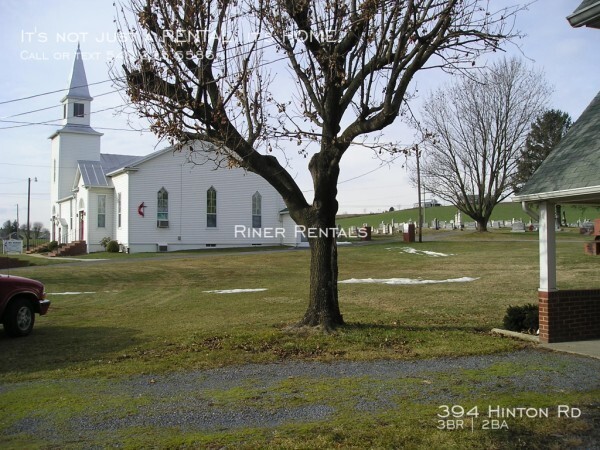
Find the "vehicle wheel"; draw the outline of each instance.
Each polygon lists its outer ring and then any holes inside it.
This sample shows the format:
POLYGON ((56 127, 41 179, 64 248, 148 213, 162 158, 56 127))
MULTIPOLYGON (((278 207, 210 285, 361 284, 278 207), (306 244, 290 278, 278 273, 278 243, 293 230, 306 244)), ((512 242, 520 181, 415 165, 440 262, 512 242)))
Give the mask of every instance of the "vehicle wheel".
POLYGON ((4 323, 4 327, 7 334, 14 337, 20 337, 29 335, 33 328, 35 320, 35 315, 33 307, 30 301, 25 298, 16 298, 8 306, 5 312, 4 323))

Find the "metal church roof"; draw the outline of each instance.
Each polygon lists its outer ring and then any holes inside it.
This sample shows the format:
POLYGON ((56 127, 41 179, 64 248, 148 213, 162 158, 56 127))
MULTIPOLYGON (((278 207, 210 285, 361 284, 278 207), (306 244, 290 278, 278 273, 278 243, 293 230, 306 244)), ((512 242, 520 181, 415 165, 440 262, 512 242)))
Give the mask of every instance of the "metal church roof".
POLYGON ((88 187, 92 186, 97 187, 109 187, 108 181, 105 176, 103 168, 99 161, 95 161, 79 160, 78 163, 78 169, 81 175, 82 180, 84 185, 88 187))

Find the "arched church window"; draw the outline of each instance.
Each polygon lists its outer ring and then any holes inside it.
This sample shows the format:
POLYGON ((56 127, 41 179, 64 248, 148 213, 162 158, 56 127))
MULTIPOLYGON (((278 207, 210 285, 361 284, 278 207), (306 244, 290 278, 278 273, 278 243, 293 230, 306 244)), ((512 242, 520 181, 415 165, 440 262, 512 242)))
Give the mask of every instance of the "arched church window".
POLYGON ((105 228, 106 226, 106 195, 98 195, 97 200, 98 201, 97 208, 97 224, 98 228, 105 228))
POLYGON ((252 228, 261 228, 262 224, 262 198, 261 194, 257 191, 252 197, 252 228))
POLYGON ((163 187, 157 192, 157 227, 162 228, 166 228, 169 226, 168 207, 168 191, 163 187))
POLYGON ((214 187, 211 186, 207 191, 207 227, 217 227, 217 193, 214 187))

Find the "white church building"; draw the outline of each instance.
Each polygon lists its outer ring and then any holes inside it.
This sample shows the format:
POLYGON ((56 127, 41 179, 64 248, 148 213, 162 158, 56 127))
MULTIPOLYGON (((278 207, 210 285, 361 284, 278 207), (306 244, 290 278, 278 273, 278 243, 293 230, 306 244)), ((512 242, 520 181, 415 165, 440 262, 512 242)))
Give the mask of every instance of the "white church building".
MULTIPOLYGON (((145 252, 168 251, 208 248, 274 245, 298 245, 301 239, 281 197, 271 185, 257 175, 238 168, 216 170, 213 162, 198 163, 200 154, 166 148, 142 157, 101 152, 102 134, 91 127, 90 116, 93 99, 90 95, 83 62, 78 47, 67 92, 62 100, 63 110, 62 127, 51 135, 51 227, 52 239, 62 243, 85 241, 88 252, 102 251, 101 240, 107 237, 117 241, 124 252, 145 252), (190 157, 196 157, 196 164, 190 162, 190 157)), ((207 143, 199 142, 194 145, 197 150, 207 143)))

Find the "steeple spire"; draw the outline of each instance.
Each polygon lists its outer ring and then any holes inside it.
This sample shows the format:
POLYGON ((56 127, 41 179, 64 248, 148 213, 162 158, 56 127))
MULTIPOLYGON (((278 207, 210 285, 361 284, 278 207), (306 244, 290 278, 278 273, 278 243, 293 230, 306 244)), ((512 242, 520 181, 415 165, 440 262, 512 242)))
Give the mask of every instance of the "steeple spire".
POLYGON ((63 100, 69 98, 81 100, 93 100, 89 93, 88 84, 79 44, 78 45, 75 57, 72 71, 69 83, 69 89, 63 100))
POLYGON ((63 105, 63 117, 62 124, 66 126, 90 127, 91 104, 93 99, 90 95, 80 47, 78 43, 68 87, 68 91, 61 101, 63 105))

